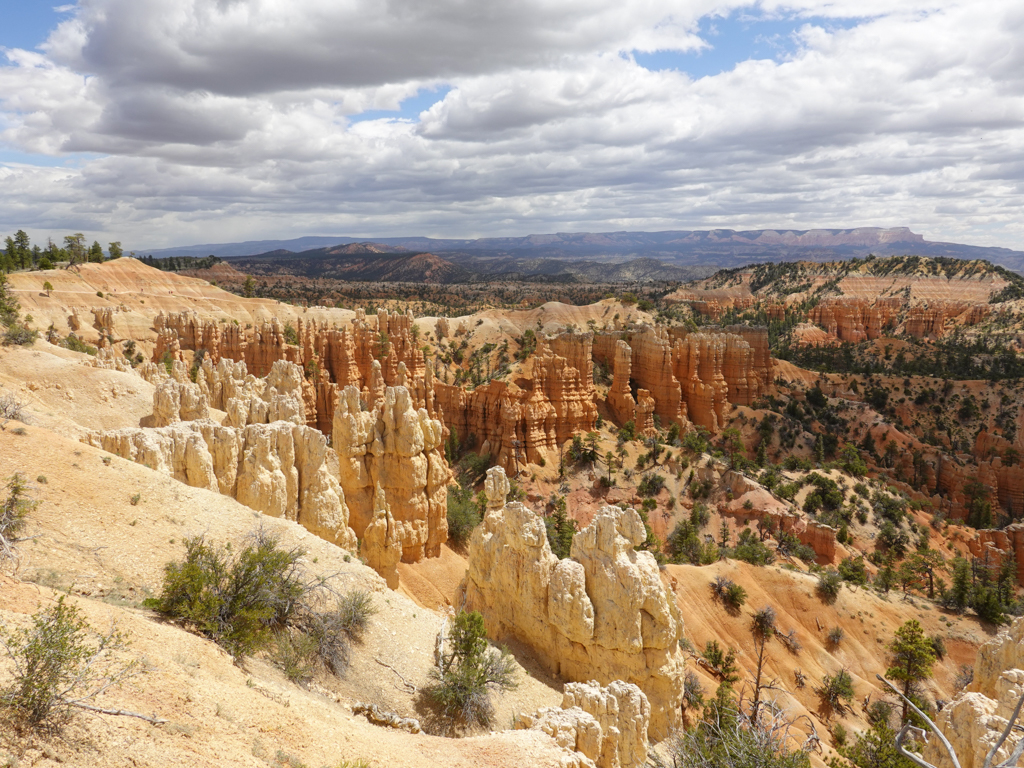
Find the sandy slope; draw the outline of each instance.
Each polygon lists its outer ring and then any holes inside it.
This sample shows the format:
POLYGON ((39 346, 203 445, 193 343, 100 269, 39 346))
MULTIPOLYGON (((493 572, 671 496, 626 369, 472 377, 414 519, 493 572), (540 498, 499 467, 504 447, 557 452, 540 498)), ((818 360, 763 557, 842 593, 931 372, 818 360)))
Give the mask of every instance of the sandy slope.
MULTIPOLYGON (((962 664, 973 664, 978 646, 989 638, 975 620, 948 615, 920 599, 905 600, 895 591, 886 599, 869 590, 844 587, 834 605, 825 605, 815 592, 816 576, 793 572, 776 565, 760 568, 736 561, 724 561, 711 566, 670 565, 664 570, 675 592, 684 619, 686 636, 699 651, 709 639, 741 651, 738 664, 744 681, 753 679, 756 654, 749 628, 753 613, 768 604, 777 612, 777 624, 784 632, 793 627, 803 648, 798 654, 789 653, 778 641, 770 644, 768 675, 779 682, 774 697, 795 718, 805 714, 813 718, 819 735, 824 735, 828 722, 819 716, 820 704, 814 690, 825 676, 845 668, 853 675, 856 695, 854 713, 841 720, 849 731, 868 727, 863 714, 863 700, 870 692, 876 701, 881 691, 874 674, 884 672, 888 662, 885 647, 896 629, 909 619, 918 619, 927 633, 945 638, 947 657, 936 665, 934 677, 926 685, 934 699, 950 700, 953 693, 953 677, 962 664), (719 573, 731 579, 747 590, 747 601, 739 613, 732 614, 713 598, 708 584, 719 573), (846 633, 838 648, 827 648, 825 634, 837 625, 846 633), (809 679, 803 689, 796 689, 794 671, 800 669, 809 679)), ((719 682, 701 668, 691 665, 700 675, 706 694, 713 695, 719 682)), ((806 720, 797 725, 806 733, 806 720)))
MULTIPOLYGON (((460 740, 385 731, 351 715, 350 702, 367 699, 404 715, 424 717, 419 697, 406 693, 397 674, 378 662, 386 663, 420 689, 426 684, 441 617, 389 589, 379 577, 346 553, 292 523, 265 517, 260 520, 287 544, 307 548, 306 566, 316 574, 335 574, 338 585, 371 589, 377 610, 364 644, 355 649, 352 666, 344 679, 324 678, 308 691, 288 683, 277 670, 258 659, 239 669, 221 650, 137 607, 143 597, 159 589, 164 563, 181 555, 184 536, 203 534, 215 541, 239 542, 257 521, 253 511, 220 494, 188 487, 171 478, 77 442, 71 436, 84 424, 138 421, 138 410, 84 396, 88 381, 111 381, 110 374, 41 350, 4 350, 0 350, 3 392, 15 386, 12 371, 44 371, 80 394, 65 410, 39 397, 30 400, 28 426, 11 423, 0 434, 0 479, 19 471, 32 481, 39 506, 32 515, 15 576, 24 582, 5 581, 0 587, 0 620, 17 622, 57 594, 47 587, 68 589, 97 626, 114 617, 131 635, 134 656, 143 657, 152 670, 131 689, 105 695, 104 703, 157 714, 173 723, 160 729, 129 718, 83 718, 66 739, 47 748, 68 766, 268 765, 280 749, 312 766, 337 764, 340 759, 366 757, 377 766, 482 765, 555 765, 559 754, 550 739, 520 732, 460 740)), ((558 704, 561 692, 521 674, 521 688, 501 698, 495 724, 507 728, 515 713, 558 704)), ((30 750, 31 765, 54 765, 49 757, 33 762, 41 753, 30 750)))

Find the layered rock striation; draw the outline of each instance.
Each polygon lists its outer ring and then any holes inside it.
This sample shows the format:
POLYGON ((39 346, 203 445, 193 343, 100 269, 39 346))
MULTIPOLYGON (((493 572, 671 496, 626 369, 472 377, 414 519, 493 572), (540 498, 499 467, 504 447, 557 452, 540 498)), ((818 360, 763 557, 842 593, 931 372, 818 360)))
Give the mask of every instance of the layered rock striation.
POLYGON ((474 449, 482 454, 490 454, 492 462, 514 473, 526 462, 539 464, 558 463, 559 448, 576 433, 594 430, 597 417, 596 394, 593 382, 592 333, 566 333, 552 339, 538 338, 536 353, 529 359, 522 375, 509 382, 495 380, 469 391, 457 386, 434 382, 431 387, 436 409, 442 414, 446 426, 464 442, 472 436, 474 449))
POLYGON ((513 639, 530 647, 551 672, 573 681, 597 680, 606 685, 618 679, 638 686, 651 702, 651 736, 662 739, 679 720, 684 661, 678 643, 683 627, 674 600, 661 581, 657 564, 652 554, 633 549, 646 538, 643 523, 636 511, 605 506, 574 538, 569 559, 559 560, 549 549, 543 518, 520 503, 504 503, 509 484, 501 468, 489 469, 485 489, 489 503, 486 516, 471 538, 465 587, 466 609, 482 612, 492 639, 513 639))

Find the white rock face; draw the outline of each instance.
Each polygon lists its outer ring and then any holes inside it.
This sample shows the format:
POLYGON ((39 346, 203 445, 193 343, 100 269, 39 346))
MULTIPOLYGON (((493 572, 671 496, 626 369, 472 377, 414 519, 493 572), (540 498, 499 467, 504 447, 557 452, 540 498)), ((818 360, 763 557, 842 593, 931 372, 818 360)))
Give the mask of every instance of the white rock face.
POLYGON ((365 409, 365 401, 356 387, 349 386, 340 391, 334 412, 332 443, 339 456, 340 480, 351 511, 351 526, 361 536, 375 516, 374 498, 379 488, 383 491, 402 545, 402 561, 409 562, 440 555, 440 545, 447 540, 447 485, 451 475, 443 450, 443 433, 440 421, 430 418, 426 409, 414 409, 409 391, 404 387, 385 387, 375 408, 365 409))
POLYGON ((578 753, 586 759, 585 765, 593 765, 597 768, 637 768, 645 763, 647 756, 647 734, 651 711, 647 698, 637 686, 615 680, 605 688, 595 681, 587 683, 569 683, 565 685, 562 708, 544 708, 532 716, 521 716, 516 724, 516 728, 531 728, 541 730, 551 735, 559 746, 578 753))
POLYGON ((183 421, 190 421, 209 418, 209 400, 197 385, 190 382, 182 383, 169 378, 160 383, 154 392, 153 405, 154 426, 163 427, 183 421))
POLYGON ((390 589, 397 589, 399 585, 399 576, 397 567, 402 555, 402 545, 398 530, 382 489, 378 485, 374 498, 374 517, 364 531, 360 552, 369 566, 385 579, 390 589))
MULTIPOLYGON (((962 768, 981 768, 987 753, 998 740, 1024 689, 1024 618, 1018 618, 994 639, 981 646, 975 667, 975 679, 968 689, 945 707, 936 719, 936 723, 954 747, 962 768)), ((924 758, 939 768, 952 768, 952 764, 937 739, 931 739, 922 752, 924 758)), ((996 765, 1008 758, 1019 739, 1024 738, 1020 732, 1012 732, 993 760, 996 765)))
POLYGON ((466 583, 466 609, 483 613, 490 636, 498 641, 512 638, 529 646, 553 673, 577 682, 595 679, 606 685, 619 680, 637 685, 649 699, 651 708, 650 728, 653 738, 662 739, 679 720, 684 662, 678 643, 683 627, 672 594, 662 585, 654 555, 633 549, 646 538, 642 522, 636 511, 605 506, 574 539, 570 558, 560 561, 549 549, 543 518, 518 502, 498 505, 499 490, 508 486, 502 469, 495 467, 487 473, 488 512, 471 538, 466 583))
POLYGON ((355 534, 348 526, 348 508, 338 479, 331 471, 336 461, 335 453, 327 447, 325 435, 314 429, 284 421, 238 428, 222 426, 207 420, 183 422, 156 429, 137 428, 91 433, 84 442, 170 475, 189 485, 219 492, 265 514, 296 521, 314 534, 354 552, 357 545, 355 534))

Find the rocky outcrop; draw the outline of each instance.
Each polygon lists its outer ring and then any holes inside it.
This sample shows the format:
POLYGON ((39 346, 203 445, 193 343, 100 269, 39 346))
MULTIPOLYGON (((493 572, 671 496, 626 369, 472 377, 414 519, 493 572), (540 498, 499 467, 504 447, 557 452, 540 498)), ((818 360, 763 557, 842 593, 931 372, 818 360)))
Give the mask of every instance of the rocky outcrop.
MULTIPOLYGON (((724 424, 731 405, 751 405, 772 383, 772 366, 766 329, 762 327, 731 326, 724 330, 714 329, 707 332, 692 333, 682 326, 669 329, 641 326, 622 333, 600 334, 594 346, 596 356, 616 371, 608 401, 616 418, 625 421, 624 416, 636 419, 630 412, 630 379, 654 401, 654 411, 663 426, 676 422, 684 427, 695 425, 716 433, 724 424), (625 354, 620 343, 630 349, 629 367, 625 363, 625 354)), ((639 393, 631 408, 636 408, 640 401, 639 393)))
POLYGON ((884 330, 892 324, 902 303, 900 299, 881 299, 870 302, 864 299, 852 298, 825 299, 810 310, 809 317, 810 321, 822 327, 832 336, 842 341, 857 342, 879 338, 884 330))
POLYGON ((630 387, 632 351, 626 341, 618 340, 616 344, 613 367, 613 381, 607 397, 607 403, 617 423, 622 424, 633 420, 639 434, 650 435, 655 432, 653 418, 656 402, 647 389, 638 389, 635 400, 630 387))
POLYGON ((431 418, 425 409, 415 409, 407 387, 387 387, 377 407, 369 410, 355 386, 348 386, 341 391, 334 412, 332 443, 339 456, 340 479, 351 513, 351 526, 361 538, 375 516, 374 500, 378 490, 383 491, 386 507, 390 509, 401 545, 403 562, 415 562, 425 557, 436 557, 447 538, 447 485, 451 475, 443 450, 443 432, 441 422, 431 418))
POLYGON ((638 768, 646 763, 647 755, 647 733, 650 720, 650 706, 646 696, 637 686, 616 680, 604 687, 595 681, 584 683, 566 683, 561 708, 545 708, 532 715, 522 715, 516 722, 515 728, 532 728, 549 734, 560 747, 579 753, 589 761, 582 765, 593 765, 597 768, 638 768))
POLYGON ((401 559, 403 549, 399 531, 386 500, 383 490, 378 485, 374 495, 374 504, 373 517, 364 530, 360 551, 368 566, 372 568, 385 579, 390 589, 397 589, 399 585, 399 576, 397 566, 401 559))
POLYGON ((684 662, 678 644, 683 625, 674 600, 661 582, 657 564, 652 554, 634 549, 646 538, 643 523, 636 511, 609 507, 599 510, 589 525, 574 536, 569 559, 559 560, 549 549, 543 518, 520 503, 501 503, 507 484, 502 469, 495 467, 488 471, 488 512, 471 538, 465 588, 466 608, 483 613, 491 638, 514 639, 528 646, 552 672, 575 682, 596 679, 605 685, 619 679, 637 685, 651 702, 651 734, 662 739, 679 720, 684 662))
POLYGON ((341 487, 331 468, 335 460, 322 434, 307 427, 285 422, 251 425, 244 428, 225 427, 209 421, 188 421, 156 429, 138 428, 92 433, 83 442, 169 475, 188 485, 222 493, 261 513, 295 521, 318 536, 354 552, 356 545, 355 535, 348 526, 349 513, 341 487))
POLYGON ((219 366, 222 360, 245 364, 247 373, 259 378, 270 375, 276 364, 283 362, 294 364, 303 375, 302 393, 307 424, 329 434, 333 426, 333 408, 336 387, 355 386, 362 391, 369 391, 375 384, 375 371, 383 386, 396 385, 403 374, 409 383, 425 376, 425 357, 417 343, 418 332, 411 314, 390 314, 385 310, 369 317, 360 309, 348 327, 341 328, 299 319, 294 327, 284 326, 276 318, 247 329, 233 323, 202 319, 194 312, 159 314, 155 322, 157 341, 153 361, 161 361, 167 353, 172 360, 184 360, 184 351, 203 351, 212 366, 219 366))
POLYGON ((710 464, 695 467, 697 480, 711 480, 713 486, 730 492, 732 500, 719 507, 720 513, 733 518, 741 527, 754 522, 761 523, 765 521, 773 528, 796 536, 799 541, 813 549, 819 563, 835 563, 837 551, 836 529, 811 519, 776 497, 760 484, 739 473, 729 470, 720 475, 710 464))
POLYGON ((172 379, 166 379, 158 385, 154 393, 153 407, 154 427, 163 427, 182 421, 190 421, 210 418, 209 401, 198 386, 189 382, 179 382, 172 379))
POLYGON ((443 414, 446 426, 464 442, 472 436, 476 452, 490 455, 493 462, 515 473, 524 462, 540 464, 557 463, 560 447, 575 434, 594 430, 597 412, 592 374, 592 334, 566 333, 552 339, 538 339, 536 352, 530 359, 522 376, 511 382, 494 380, 469 392, 457 386, 434 382, 432 386, 437 410, 443 414))
MULTIPOLYGON (((982 768, 987 753, 998 740, 1024 690, 1024 619, 1019 618, 996 638, 986 643, 979 649, 974 680, 966 692, 962 693, 939 713, 936 723, 953 746, 962 768, 982 768)), ((923 757, 938 768, 952 768, 952 764, 937 739, 931 739, 922 751, 923 757)), ((994 763, 999 763, 1007 759, 1019 739, 1024 737, 1021 733, 1013 731, 997 753, 994 763)))

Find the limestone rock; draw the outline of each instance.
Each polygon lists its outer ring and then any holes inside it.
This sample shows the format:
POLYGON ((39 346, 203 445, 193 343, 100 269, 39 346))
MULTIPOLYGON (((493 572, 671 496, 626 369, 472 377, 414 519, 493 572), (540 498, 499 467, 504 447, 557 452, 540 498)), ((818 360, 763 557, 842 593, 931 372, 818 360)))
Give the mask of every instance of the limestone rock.
POLYGON ((397 566, 402 556, 402 543, 397 526, 386 501, 384 492, 378 484, 375 492, 373 517, 364 530, 360 552, 369 566, 385 579, 389 587, 394 590, 399 587, 399 577, 397 566))
POLYGON ((264 514, 296 521, 316 535, 349 550, 356 549, 356 536, 348 526, 349 511, 340 484, 331 471, 335 459, 322 434, 305 426, 284 422, 250 425, 244 428, 222 426, 207 420, 180 422, 161 428, 136 428, 90 433, 84 442, 167 474, 186 484, 222 493, 264 514))
POLYGON ((154 393, 153 410, 154 426, 163 427, 182 421, 190 421, 210 418, 208 397, 204 395, 199 387, 191 382, 181 383, 172 379, 167 379, 159 384, 154 393))
MULTIPOLYGON (((936 723, 954 747, 962 768, 981 768, 987 753, 998 739, 1024 690, 1024 618, 1017 618, 1009 629, 980 647, 975 668, 975 678, 968 691, 961 694, 939 713, 936 723)), ((951 768, 952 764, 937 739, 932 739, 922 752, 924 758, 940 768, 951 768)), ((1022 735, 1013 731, 998 753, 994 762, 999 763, 1007 758, 1022 735)))
MULTIPOLYGON (((484 520, 471 537, 465 586, 467 610, 478 610, 484 615, 490 636, 495 640, 514 639, 530 647, 552 672, 575 681, 596 679, 606 684, 618 679, 637 685, 652 703, 651 733, 662 739, 678 721, 684 662, 677 643, 683 627, 674 600, 661 582, 657 563, 650 553, 633 550, 645 538, 644 526, 636 511, 605 506, 574 539, 570 558, 560 561, 549 549, 543 518, 516 501, 499 508, 493 499, 484 520)), ((498 478, 491 478, 491 488, 499 485, 498 478)))
POLYGON ((351 511, 351 525, 360 537, 373 519, 376 488, 381 488, 394 519, 402 546, 404 562, 416 562, 425 556, 436 557, 447 538, 447 485, 451 475, 443 450, 443 429, 439 420, 430 418, 425 409, 414 409, 409 391, 406 387, 386 387, 377 408, 364 410, 359 391, 352 385, 341 391, 334 411, 333 444, 339 456, 340 480, 351 511))
POLYGON ((647 733, 651 711, 647 698, 637 686, 617 680, 604 687, 595 681, 565 684, 561 708, 545 708, 530 716, 521 716, 516 723, 516 728, 530 728, 540 730, 551 735, 559 746, 580 753, 598 768, 638 768, 646 763, 647 755, 647 733))

